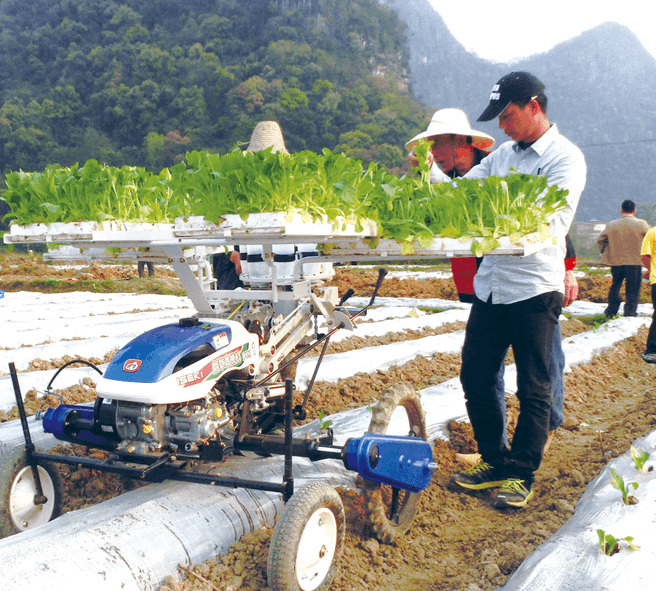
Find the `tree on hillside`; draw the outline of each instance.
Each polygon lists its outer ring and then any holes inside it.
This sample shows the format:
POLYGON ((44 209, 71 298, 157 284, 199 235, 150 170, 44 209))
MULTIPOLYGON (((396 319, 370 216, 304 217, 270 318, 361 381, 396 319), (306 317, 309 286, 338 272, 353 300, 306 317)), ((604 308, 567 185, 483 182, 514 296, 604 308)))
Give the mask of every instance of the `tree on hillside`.
POLYGON ((384 166, 397 166, 403 143, 428 117, 405 87, 404 27, 389 9, 374 0, 273 0, 264 4, 258 0, 195 0, 183 4, 174 0, 55 0, 45 3, 35 0, 4 0, 0 1, 0 149, 2 171, 43 168, 51 162, 67 165, 93 157, 112 165, 129 164, 157 167, 177 157, 181 148, 227 151, 237 144, 247 142, 256 123, 267 118, 279 121, 291 150, 341 148, 366 160, 377 159, 384 166), (361 133, 368 137, 366 149, 361 146, 361 133))

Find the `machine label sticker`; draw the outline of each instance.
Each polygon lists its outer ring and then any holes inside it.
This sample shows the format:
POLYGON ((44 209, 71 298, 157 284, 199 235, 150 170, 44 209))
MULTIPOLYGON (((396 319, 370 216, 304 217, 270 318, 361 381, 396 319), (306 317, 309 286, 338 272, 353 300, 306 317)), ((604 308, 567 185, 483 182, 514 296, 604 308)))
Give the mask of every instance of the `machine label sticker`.
POLYGON ((177 382, 178 386, 187 387, 199 383, 203 381, 203 376, 205 368, 200 370, 177 378, 177 382))
POLYGON ((228 345, 230 342, 227 332, 222 332, 217 335, 213 335, 213 344, 216 350, 218 350, 228 345))
POLYGON ((134 373, 140 369, 142 365, 142 361, 137 359, 130 359, 126 360, 123 366, 123 371, 130 373, 134 373))
POLYGON ((216 379, 222 373, 228 369, 242 365, 244 361, 250 358, 252 354, 247 343, 242 346, 234 349, 215 359, 198 371, 178 377, 176 381, 178 386, 184 387, 184 388, 198 384, 207 379, 216 379))

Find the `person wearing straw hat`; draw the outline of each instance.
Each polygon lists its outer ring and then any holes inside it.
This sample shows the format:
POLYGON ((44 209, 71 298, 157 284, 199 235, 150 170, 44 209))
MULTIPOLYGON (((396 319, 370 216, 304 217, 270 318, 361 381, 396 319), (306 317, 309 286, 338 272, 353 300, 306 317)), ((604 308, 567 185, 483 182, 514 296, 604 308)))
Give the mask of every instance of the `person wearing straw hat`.
POLYGON ((471 128, 466 115, 462 110, 454 108, 445 108, 435 112, 428 126, 427 130, 417 135, 405 144, 409 152, 408 158, 412 164, 416 166, 416 158, 413 151, 419 140, 425 139, 431 142, 428 156, 431 167, 431 179, 435 183, 438 179, 438 167, 443 173, 452 178, 466 174, 472 167, 480 163, 496 141, 489 135, 471 128))
MULTIPOLYGON (((216 280, 216 290, 233 290, 244 285, 240 278, 241 270, 241 254, 238 246, 235 246, 233 251, 226 253, 218 253, 213 255, 212 260, 213 273, 216 280)), ((284 141, 282 130, 278 122, 269 120, 260 122, 254 127, 246 152, 256 152, 270 148, 273 153, 289 154, 284 141)))
MULTIPOLYGON (((406 143, 406 148, 409 152, 408 159, 415 168, 418 163, 413 149, 422 138, 431 142, 428 154, 428 159, 431 166, 431 180, 436 183, 440 171, 451 178, 463 176, 474 166, 480 163, 488 154, 495 141, 491 136, 471 128, 466 114, 462 110, 454 108, 447 108, 436 111, 433 115, 426 131, 419 134, 406 143)), ((460 301, 470 303, 473 299, 473 281, 477 268, 477 261, 472 257, 450 259, 454 280, 460 301)))
MULTIPOLYGON (((447 108, 435 112, 426 131, 419 134, 405 144, 410 153, 409 158, 415 167, 417 165, 413 150, 419 140, 424 139, 432 142, 428 156, 431 166, 438 166, 444 174, 452 178, 463 176, 472 168, 480 163, 490 152, 495 140, 483 132, 472 129, 464 112, 454 108, 447 108)), ((552 353, 549 365, 549 374, 552 387, 552 405, 550 417, 549 436, 544 451, 546 452, 556 431, 562 424, 564 416, 564 383, 565 357, 562 348, 562 335, 559 323, 552 344, 552 353)), ((466 257, 450 258, 452 274, 458 293, 458 297, 461 302, 473 303, 474 297, 473 280, 482 258, 466 257)), ((505 418, 505 384, 504 380, 505 366, 503 361, 496 376, 496 391, 501 413, 505 418)), ((565 264, 568 270, 573 270, 576 264, 576 257, 573 245, 567 235, 567 248, 565 264)), ((481 457, 478 453, 455 454, 458 459, 472 465, 477 464, 481 457)), ((508 448, 509 442, 505 428, 502 434, 502 445, 508 448)), ((576 286, 576 279, 572 279, 576 286)), ((435 172, 431 176, 439 174, 435 172)))
MULTIPOLYGON (((524 257, 502 256, 484 257, 474 280, 474 299, 466 329, 460 378, 481 461, 471 468, 453 476, 453 484, 466 490, 498 489, 492 504, 498 508, 522 508, 534 497, 532 486, 548 438, 551 409, 551 384, 548 370, 554 336, 567 291, 565 265, 566 237, 586 181, 586 166, 584 156, 576 146, 559 133, 546 115, 547 99, 542 82, 528 72, 510 72, 494 85, 486 108, 477 120, 488 121, 498 117, 500 127, 513 141, 506 142, 466 173, 465 178, 484 178, 490 176, 507 176, 514 171, 527 174, 545 174, 548 184, 567 190, 567 207, 551 216, 550 232, 556 241, 537 252, 524 257), (510 344, 512 345, 517 372, 517 396, 520 401, 520 412, 510 449, 500 444, 505 422, 498 403, 495 388, 495 376, 510 344)), ((447 175, 438 175, 437 180, 450 181, 447 175)))
POLYGON ((273 153, 279 153, 289 154, 284 141, 282 130, 278 122, 274 121, 261 121, 256 126, 253 131, 246 151, 251 152, 255 152, 269 148, 271 148, 273 153))

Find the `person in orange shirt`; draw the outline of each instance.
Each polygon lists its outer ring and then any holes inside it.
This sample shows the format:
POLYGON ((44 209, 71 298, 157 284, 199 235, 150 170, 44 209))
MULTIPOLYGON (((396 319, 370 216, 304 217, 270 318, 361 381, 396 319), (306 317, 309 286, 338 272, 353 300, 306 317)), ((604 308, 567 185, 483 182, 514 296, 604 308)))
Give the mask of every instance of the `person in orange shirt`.
MULTIPOLYGON (((471 129, 467 116, 461 109, 445 108, 435 112, 426 130, 417 135, 405 144, 409 151, 408 159, 416 168, 417 162, 413 149, 422 138, 431 142, 428 154, 432 178, 437 169, 452 178, 463 176, 487 156, 495 141, 490 135, 471 129)), ((471 303, 473 299, 473 281, 477 268, 477 260, 472 257, 459 257, 450 259, 453 276, 460 301, 471 303)))

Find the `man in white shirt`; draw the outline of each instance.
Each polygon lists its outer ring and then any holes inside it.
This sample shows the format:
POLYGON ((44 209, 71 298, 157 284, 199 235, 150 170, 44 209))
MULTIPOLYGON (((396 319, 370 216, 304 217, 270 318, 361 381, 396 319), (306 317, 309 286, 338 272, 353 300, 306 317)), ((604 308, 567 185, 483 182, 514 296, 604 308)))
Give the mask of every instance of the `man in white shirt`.
POLYGON ((489 104, 478 120, 486 121, 499 117, 499 126, 513 141, 506 142, 466 174, 464 178, 484 178, 488 176, 505 176, 513 172, 547 176, 548 184, 568 190, 568 207, 554 215, 549 229, 556 243, 528 257, 485 256, 474 279, 474 300, 468 322, 462 356, 461 378, 468 412, 481 457, 479 464, 453 477, 454 484, 469 490, 498 488, 494 503, 496 507, 524 507, 533 496, 532 485, 548 437, 551 402, 551 391, 548 370, 552 342, 565 294, 565 240, 586 180, 585 160, 579 149, 560 134, 547 118, 544 85, 534 76, 526 72, 513 72, 503 77, 493 88, 489 104), (505 446, 502 435, 505 425, 495 394, 495 377, 508 345, 513 347, 518 379, 517 395, 520 401, 520 413, 510 449, 505 446))

